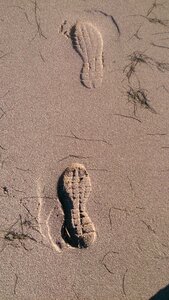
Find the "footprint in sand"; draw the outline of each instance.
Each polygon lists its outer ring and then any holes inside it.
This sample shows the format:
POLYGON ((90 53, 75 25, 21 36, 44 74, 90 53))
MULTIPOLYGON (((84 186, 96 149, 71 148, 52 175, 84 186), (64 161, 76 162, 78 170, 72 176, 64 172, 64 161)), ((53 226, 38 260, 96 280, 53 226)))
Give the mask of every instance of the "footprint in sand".
POLYGON ((91 183, 89 175, 86 170, 84 166, 80 164, 74 163, 70 167, 66 168, 59 181, 58 186, 58 193, 60 201, 61 201, 65 216, 64 225, 64 240, 74 247, 83 248, 89 247, 94 241, 96 237, 96 233, 95 228, 88 215, 86 211, 86 203, 89 197, 91 190, 91 183))
POLYGON ((45 195, 42 186, 40 179, 38 179, 37 184, 37 192, 39 205, 38 206, 38 216, 39 230, 43 238, 43 242, 47 245, 51 245, 53 247, 55 251, 60 252, 63 247, 64 249, 65 243, 61 236, 61 232, 64 221, 64 214, 61 205, 60 201, 56 198, 45 195))
POLYGON ((80 78, 83 85, 88 88, 96 88, 101 86, 103 77, 103 40, 101 35, 97 28, 87 22, 76 21, 78 22, 72 27, 70 37, 71 35, 72 42, 74 49, 78 52, 81 57, 83 62, 83 66, 81 72, 80 78))

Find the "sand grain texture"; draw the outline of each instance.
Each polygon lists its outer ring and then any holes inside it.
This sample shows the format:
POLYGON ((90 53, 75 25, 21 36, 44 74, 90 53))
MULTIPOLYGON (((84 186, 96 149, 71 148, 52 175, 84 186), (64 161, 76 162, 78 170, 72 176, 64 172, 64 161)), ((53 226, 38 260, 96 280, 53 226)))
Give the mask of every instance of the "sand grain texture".
POLYGON ((102 300, 139 300, 164 298, 168 299, 169 272, 168 268, 169 246, 169 204, 168 200, 169 144, 169 83, 168 79, 169 53, 168 27, 169 13, 169 1, 138 0, 132 1, 63 0, 37 1, 6 0, 0 2, 0 20, 1 32, 0 55, 0 259, 0 300, 65 300, 69 299, 102 300), (59 194, 58 183, 62 174, 62 188, 67 196, 65 210, 59 194), (68 39, 69 29, 74 26, 74 44, 68 39), (65 31, 61 32, 61 24, 65 24, 65 31), (82 68, 81 84, 79 78, 79 73, 82 68))

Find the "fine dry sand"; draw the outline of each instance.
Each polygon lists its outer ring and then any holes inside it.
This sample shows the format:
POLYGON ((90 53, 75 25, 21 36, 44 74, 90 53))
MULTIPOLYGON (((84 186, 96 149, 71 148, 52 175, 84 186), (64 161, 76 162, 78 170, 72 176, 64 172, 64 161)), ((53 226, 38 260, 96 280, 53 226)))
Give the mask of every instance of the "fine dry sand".
POLYGON ((169 3, 150 0, 93 0, 48 0, 0 0, 0 7, 0 190, 0 300, 64 300, 68 299, 91 300, 149 300, 169 299, 169 270, 168 266, 169 250, 169 204, 168 200, 169 110, 169 3), (58 181, 63 171, 74 162, 84 165, 91 179, 92 191, 88 199, 86 210, 96 231, 96 240, 86 248, 71 247, 62 238, 61 231, 64 221, 64 215, 57 193, 58 181), (96 59, 93 66, 93 55, 96 59))

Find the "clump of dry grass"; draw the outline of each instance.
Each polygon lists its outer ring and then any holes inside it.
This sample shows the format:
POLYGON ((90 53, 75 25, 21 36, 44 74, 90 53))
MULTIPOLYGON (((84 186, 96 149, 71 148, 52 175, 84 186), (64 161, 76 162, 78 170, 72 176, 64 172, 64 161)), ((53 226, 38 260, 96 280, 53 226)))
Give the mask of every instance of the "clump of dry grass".
POLYGON ((136 67, 140 64, 153 65, 153 59, 150 57, 139 51, 136 51, 134 52, 128 56, 130 63, 124 68, 123 72, 125 73, 128 80, 129 82, 131 77, 136 71, 136 67))
POLYGON ((154 108, 150 105, 150 101, 147 97, 145 90, 141 89, 140 89, 129 87, 129 90, 127 92, 128 101, 133 103, 134 107, 134 115, 136 115, 137 104, 141 104, 139 105, 141 106, 151 111, 151 112, 156 114, 157 113, 154 108))
POLYGON ((136 51, 134 52, 128 56, 130 63, 124 68, 123 72, 125 73, 128 80, 130 82, 131 77, 136 73, 136 68, 141 64, 145 64, 149 66, 150 67, 154 67, 158 69, 158 70, 162 72, 169 71, 169 63, 161 62, 151 57, 150 57, 143 53, 139 51, 136 51))

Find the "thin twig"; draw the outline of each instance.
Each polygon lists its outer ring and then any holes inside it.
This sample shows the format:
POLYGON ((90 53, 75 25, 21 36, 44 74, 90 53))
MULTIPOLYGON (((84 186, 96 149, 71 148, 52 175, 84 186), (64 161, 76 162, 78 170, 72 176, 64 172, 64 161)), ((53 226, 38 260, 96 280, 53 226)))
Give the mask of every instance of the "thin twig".
POLYGON ((120 37, 121 33, 119 26, 117 22, 113 16, 106 13, 100 10, 98 10, 94 9, 96 10, 85 10, 88 12, 93 12, 93 11, 97 13, 99 13, 111 19, 111 20, 113 24, 113 26, 114 24, 116 28, 120 37))
POLYGON ((109 218, 111 230, 112 230, 112 226, 111 213, 111 207, 109 210, 109 218))
MULTIPOLYGON (((145 108, 151 111, 152 113, 157 114, 157 112, 155 110, 149 103, 150 100, 147 97, 147 95, 144 89, 135 89, 131 87, 130 86, 128 92, 127 90, 128 101, 133 103, 135 108, 135 105, 139 104, 145 108)), ((135 113, 135 110, 134 111, 135 113)))
POLYGON ((127 179, 128 179, 131 190, 134 196, 135 192, 134 194, 134 189, 132 183, 132 182, 128 175, 127 174, 127 179))
POLYGON ((45 63, 45 60, 40 51, 39 52, 40 58, 41 58, 44 63, 45 63))
POLYGON ((25 17, 27 21, 29 24, 29 25, 33 25, 32 24, 29 19, 28 15, 25 11, 24 13, 25 17))
POLYGON ((169 47, 162 45, 154 44, 156 43, 152 42, 151 45, 157 47, 167 49, 169 49, 169 47))
POLYGON ((55 136, 59 137, 63 137, 67 138, 76 139, 82 141, 89 141, 89 142, 91 141, 96 142, 100 142, 104 143, 108 145, 111 145, 112 147, 112 144, 108 142, 104 139, 97 139, 87 138, 83 138, 79 137, 76 135, 71 131, 70 131, 72 135, 65 135, 59 134, 55 136))
POLYGON ((115 114, 113 115, 121 116, 126 118, 133 119, 139 122, 140 123, 142 123, 141 120, 138 119, 138 118, 131 116, 124 115, 122 114, 115 114))
POLYGON ((35 20, 37 27, 40 38, 41 36, 41 32, 42 34, 40 26, 40 21, 38 20, 37 11, 37 1, 35 0, 34 5, 35 5, 34 10, 35 8, 35 20))
POLYGON ((128 65, 126 65, 123 71, 123 73, 125 73, 128 80, 130 83, 130 78, 135 74, 136 78, 137 77, 135 73, 136 73, 136 67, 141 64, 145 64, 151 67, 153 60, 152 58, 144 54, 147 51, 145 50, 144 52, 136 51, 135 50, 132 54, 128 55, 128 58, 130 62, 128 65))
POLYGON ((26 210, 30 216, 36 219, 37 218, 33 216, 30 211, 24 203, 22 204, 23 206, 26 210))
POLYGON ((81 140, 84 141, 82 140, 87 141, 89 141, 102 142, 109 145, 113 145, 111 144, 104 139, 98 139, 84 138, 79 137, 76 135, 71 131, 71 133, 75 139, 81 140))
POLYGON ((28 172, 32 170, 29 169, 25 169, 17 167, 16 168, 16 169, 21 171, 28 172))
POLYGON ((1 145, 0 144, 0 148, 3 150, 8 150, 6 148, 1 145))
POLYGON ((151 23, 155 24, 159 24, 164 26, 168 26, 169 20, 167 19, 168 20, 164 19, 163 20, 161 19, 156 18, 158 17, 154 17, 154 18, 138 14, 136 15, 132 15, 130 16, 137 17, 139 16, 144 18, 151 23))
POLYGON ((107 172, 111 173, 112 171, 105 169, 100 169, 96 168, 98 169, 94 168, 88 168, 88 170, 95 171, 107 172))
POLYGON ((134 37, 138 39, 139 40, 143 39, 140 37, 139 38, 138 32, 139 34, 140 29, 142 26, 141 24, 134 34, 130 37, 128 41, 132 39, 134 37))
POLYGON ((44 196, 25 196, 27 197, 22 197, 20 200, 20 202, 21 204, 23 200, 32 199, 47 199, 54 200, 55 198, 54 197, 44 196))
POLYGON ((34 4, 34 8, 35 22, 37 27, 37 31, 35 35, 31 40, 30 42, 32 42, 36 37, 38 33, 40 38, 43 37, 44 39, 48 39, 47 38, 43 33, 41 27, 40 21, 41 21, 39 16, 38 18, 38 15, 37 10, 41 11, 40 10, 37 4, 37 0, 34 0, 34 2, 32 0, 33 5, 34 4))
POLYGON ((0 117, 0 119, 2 119, 6 113, 0 106, 0 109, 2 113, 0 117))
POLYGON ((107 263, 102 262, 104 263, 102 263, 103 265, 110 274, 114 274, 114 272, 109 269, 106 264, 107 263))
POLYGON ((160 6, 164 7, 165 8, 164 4, 162 3, 157 3, 157 0, 155 0, 152 5, 148 10, 146 16, 148 17, 153 11, 155 9, 160 6))
POLYGON ((128 215, 129 217, 129 214, 126 208, 124 209, 112 206, 111 208, 115 210, 121 211, 125 213, 126 215, 126 219, 128 215))
POLYGON ((16 289, 18 281, 18 276, 19 275, 15 274, 15 279, 14 290, 14 294, 16 294, 16 289))
POLYGON ((126 297, 125 284, 125 278, 128 271, 128 270, 127 268, 123 276, 122 281, 122 287, 123 293, 126 297))
POLYGON ((103 257, 101 261, 102 264, 109 273, 114 274, 114 272, 110 270, 107 266, 107 265, 104 261, 108 254, 109 255, 111 253, 115 254, 119 254, 119 252, 115 251, 108 251, 103 257))
POLYGON ((95 10, 95 12, 98 12, 104 15, 105 16, 110 18, 115 26, 118 32, 118 33, 120 37, 121 32, 119 27, 115 19, 112 15, 108 15, 108 14, 104 12, 99 10, 95 10))
POLYGON ((152 33, 152 35, 156 35, 167 34, 169 33, 169 31, 165 32, 162 32, 152 33))
POLYGON ((154 136, 164 136, 168 134, 166 133, 148 133, 145 135, 154 136))
POLYGON ((69 158, 74 158, 83 159, 87 159, 91 157, 79 156, 81 155, 75 155, 69 154, 68 156, 64 157, 63 158, 58 160, 57 162, 60 162, 69 158))
POLYGON ((156 231, 151 227, 152 226, 148 224, 143 220, 140 221, 147 227, 147 229, 151 231, 155 234, 156 234, 156 231))

